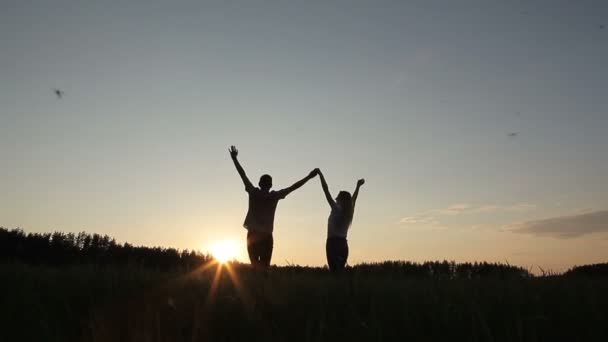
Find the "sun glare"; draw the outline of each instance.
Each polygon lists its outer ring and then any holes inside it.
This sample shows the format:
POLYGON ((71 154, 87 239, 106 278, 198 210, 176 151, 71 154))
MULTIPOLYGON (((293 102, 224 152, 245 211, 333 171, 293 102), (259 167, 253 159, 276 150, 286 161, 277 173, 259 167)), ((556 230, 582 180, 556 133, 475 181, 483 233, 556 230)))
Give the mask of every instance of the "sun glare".
POLYGON ((235 243, 229 242, 220 242, 222 243, 217 243, 210 247, 210 251, 212 255, 218 262, 223 263, 230 261, 235 259, 237 254, 237 248, 235 243))

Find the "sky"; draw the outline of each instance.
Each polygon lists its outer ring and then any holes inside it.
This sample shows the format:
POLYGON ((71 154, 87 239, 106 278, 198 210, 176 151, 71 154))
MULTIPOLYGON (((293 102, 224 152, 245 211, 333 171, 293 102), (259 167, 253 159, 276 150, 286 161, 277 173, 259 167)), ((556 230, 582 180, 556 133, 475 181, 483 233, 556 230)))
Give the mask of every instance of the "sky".
MULTIPOLYGON (((349 234, 350 264, 387 260, 503 261, 529 268, 561 271, 574 265, 608 261, 608 41, 608 2, 604 1, 283 1, 1 1, 0 13, 0 226, 34 232, 60 231, 105 233, 123 242, 207 251, 215 242, 231 241, 239 246, 239 260, 246 261, 244 220, 248 197, 227 152, 230 145, 237 145, 241 162, 254 184, 263 172, 273 175, 275 188, 287 187, 318 166, 324 172, 334 197, 339 190, 353 191, 358 178, 365 178, 349 234), (54 87, 66 92, 60 100, 53 92, 54 87)), ((273 264, 324 265, 328 208, 317 177, 279 204, 275 223, 273 264)))

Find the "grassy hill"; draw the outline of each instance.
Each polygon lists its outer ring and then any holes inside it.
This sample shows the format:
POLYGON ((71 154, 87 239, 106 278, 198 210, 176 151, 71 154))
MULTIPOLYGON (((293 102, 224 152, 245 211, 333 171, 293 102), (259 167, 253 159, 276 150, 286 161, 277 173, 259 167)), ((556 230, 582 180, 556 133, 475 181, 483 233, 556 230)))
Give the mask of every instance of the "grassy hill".
POLYGON ((59 268, 10 263, 0 265, 0 289, 2 293, 0 319, 4 327, 0 333, 0 341, 240 341, 244 340, 285 341, 334 341, 339 340, 372 341, 402 340, 431 341, 459 340, 468 341, 520 341, 561 340, 606 341, 608 337, 608 279, 580 277, 510 277, 490 276, 470 279, 420 276, 388 271, 379 265, 375 270, 351 270, 337 277, 324 270, 293 267, 276 267, 266 274, 255 273, 245 265, 221 266, 212 263, 186 274, 129 267, 104 267, 80 265, 59 268))
POLYGON ((534 276, 524 269, 505 264, 437 262, 415 263, 401 261, 356 265, 340 275, 331 274, 325 267, 272 267, 268 273, 255 272, 247 265, 236 263, 221 265, 206 255, 167 248, 134 247, 128 244, 118 244, 109 237, 84 234, 26 234, 18 230, 0 229, 0 341, 377 341, 608 341, 608 279, 605 275, 606 265, 581 266, 561 275, 534 276))

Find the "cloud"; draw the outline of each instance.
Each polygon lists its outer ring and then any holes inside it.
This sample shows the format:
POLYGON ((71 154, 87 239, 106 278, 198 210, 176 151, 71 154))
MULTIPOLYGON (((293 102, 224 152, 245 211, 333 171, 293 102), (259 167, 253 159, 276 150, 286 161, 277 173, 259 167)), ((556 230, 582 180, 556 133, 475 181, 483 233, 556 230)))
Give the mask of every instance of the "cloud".
POLYGON ((405 224, 412 224, 431 225, 436 225, 439 223, 435 218, 431 216, 417 215, 412 215, 414 216, 405 217, 400 220, 400 223, 405 224))
POLYGON ((463 203, 460 204, 456 204, 452 205, 447 208, 443 209, 434 210, 435 212, 446 215, 455 215, 460 214, 469 210, 473 207, 469 204, 463 203))
POLYGON ((476 206, 464 203, 460 204, 455 204, 444 209, 432 210, 435 212, 445 215, 454 215, 476 213, 484 213, 507 212, 511 212, 526 211, 536 209, 536 205, 524 203, 509 205, 486 205, 476 206))
POLYGON ((417 225, 440 226, 440 216, 451 216, 467 214, 492 213, 503 212, 517 212, 533 210, 537 207, 532 204, 524 203, 509 205, 474 205, 466 203, 457 203, 441 209, 434 209, 407 216, 402 218, 399 223, 409 225, 417 225))
POLYGON ((573 238, 594 233, 608 233, 608 210, 601 210, 574 215, 556 217, 511 224, 504 227, 505 230, 511 231, 517 233, 528 234, 537 236, 563 238, 573 238))
POLYGON ((399 221, 400 224, 414 226, 431 226, 436 227, 440 225, 439 220, 434 216, 433 211, 427 211, 423 212, 404 217, 399 221))

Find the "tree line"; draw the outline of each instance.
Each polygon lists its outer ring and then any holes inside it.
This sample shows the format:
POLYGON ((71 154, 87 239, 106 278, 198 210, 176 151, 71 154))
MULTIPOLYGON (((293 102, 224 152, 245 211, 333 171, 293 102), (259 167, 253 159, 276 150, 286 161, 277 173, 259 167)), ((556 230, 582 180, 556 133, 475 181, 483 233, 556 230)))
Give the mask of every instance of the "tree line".
POLYGON ((442 260, 444 261, 426 261, 421 263, 406 261, 389 261, 378 263, 356 265, 359 272, 372 272, 377 269, 381 269, 386 273, 403 274, 450 279, 472 279, 484 277, 496 277, 500 278, 523 277, 532 277, 532 273, 528 270, 524 268, 506 263, 474 262, 470 262, 458 263, 454 261, 442 260))
MULTIPOLYGON (((26 233, 21 229, 9 229, 0 227, 0 261, 17 261, 35 265, 65 266, 79 264, 112 265, 128 265, 164 271, 188 271, 214 260, 211 255, 192 250, 180 250, 172 248, 136 246, 128 243, 119 243, 110 236, 83 232, 77 233, 66 233, 57 231, 52 233, 26 233)), ((470 262, 460 263, 445 261, 429 261, 420 263, 408 261, 390 261, 359 264, 349 268, 349 272, 364 274, 386 274, 420 276, 425 277, 470 279, 484 277, 532 277, 531 272, 527 269, 506 263, 470 262)), ((608 276, 608 263, 576 266, 563 274, 567 276, 608 276)), ((298 273, 303 272, 315 273, 325 270, 320 267, 305 267, 294 265, 289 265, 282 268, 298 273)))
POLYGON ((9 229, 0 227, 0 261, 18 261, 36 265, 64 266, 78 264, 115 265, 130 265, 166 271, 170 270, 187 271, 212 261, 212 256, 195 251, 181 250, 173 248, 134 246, 128 243, 119 243, 113 238, 107 235, 93 234, 82 232, 76 234, 60 232, 46 233, 26 233, 21 229, 9 229))
POLYGON ((600 263, 596 264, 592 264, 588 265, 576 266, 568 270, 564 275, 571 276, 595 276, 608 277, 608 263, 600 263))
MULTIPOLYGON (((429 277, 443 279, 473 279, 485 277, 502 278, 529 278, 533 276, 531 272, 524 268, 505 263, 471 262, 458 263, 454 261, 432 261, 418 262, 394 260, 396 261, 388 261, 368 263, 363 263, 348 267, 346 272, 357 275, 369 276, 378 275, 399 277, 400 276, 429 277)), ((326 271, 326 267, 304 267, 296 265, 290 265, 281 267, 294 273, 314 273, 326 271)))

